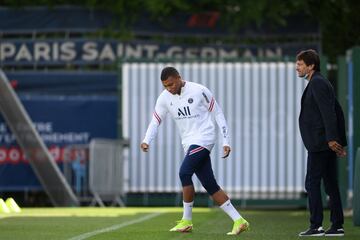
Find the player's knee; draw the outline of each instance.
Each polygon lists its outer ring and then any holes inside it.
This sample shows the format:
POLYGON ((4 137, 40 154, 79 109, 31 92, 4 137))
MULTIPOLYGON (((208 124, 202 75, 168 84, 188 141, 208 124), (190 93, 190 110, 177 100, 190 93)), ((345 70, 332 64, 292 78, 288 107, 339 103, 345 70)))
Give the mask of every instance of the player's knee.
POLYGON ((192 179, 192 175, 184 172, 182 170, 181 172, 180 170, 179 175, 182 185, 183 186, 193 185, 192 179))
POLYGON ((217 185, 216 181, 208 181, 204 183, 202 183, 202 184, 204 188, 205 188, 209 195, 213 195, 215 193, 220 190, 220 188, 218 184, 217 185))

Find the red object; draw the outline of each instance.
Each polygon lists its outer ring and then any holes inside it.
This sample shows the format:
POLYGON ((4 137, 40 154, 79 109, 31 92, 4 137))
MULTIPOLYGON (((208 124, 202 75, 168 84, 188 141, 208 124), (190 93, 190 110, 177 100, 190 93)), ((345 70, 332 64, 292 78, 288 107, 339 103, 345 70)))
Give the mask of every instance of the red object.
POLYGON ((218 13, 220 12, 209 12, 205 13, 200 13, 191 15, 187 23, 187 26, 190 27, 212 28, 214 28, 218 20, 220 14, 218 13))
POLYGON ((18 81, 16 80, 10 80, 10 85, 15 89, 16 89, 18 85, 18 81))

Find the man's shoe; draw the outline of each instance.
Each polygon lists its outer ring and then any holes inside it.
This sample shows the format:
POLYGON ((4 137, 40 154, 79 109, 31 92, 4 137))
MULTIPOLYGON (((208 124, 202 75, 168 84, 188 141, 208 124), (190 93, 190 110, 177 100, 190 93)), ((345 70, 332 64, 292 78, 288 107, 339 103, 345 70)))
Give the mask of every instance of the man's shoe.
POLYGON ((241 233, 242 232, 250 230, 250 224, 243 218, 239 218, 241 219, 235 220, 233 226, 232 231, 227 233, 227 235, 237 235, 241 233))
POLYGON ((325 231, 325 236, 344 236, 345 232, 344 234, 344 229, 342 228, 337 228, 339 229, 333 228, 331 228, 325 231))
POLYGON ((190 232, 192 230, 193 226, 192 222, 191 220, 187 220, 184 219, 177 221, 177 225, 169 230, 172 232, 190 232))
POLYGON ((299 233, 300 238, 301 237, 312 236, 324 236, 325 234, 324 228, 320 227, 315 229, 310 228, 307 230, 303 232, 299 233))

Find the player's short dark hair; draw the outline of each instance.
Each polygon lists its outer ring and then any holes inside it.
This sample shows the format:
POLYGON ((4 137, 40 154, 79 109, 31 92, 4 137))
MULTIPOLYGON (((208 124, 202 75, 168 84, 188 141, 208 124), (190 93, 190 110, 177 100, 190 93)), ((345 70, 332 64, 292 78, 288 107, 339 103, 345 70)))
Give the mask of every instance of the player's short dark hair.
POLYGON ((307 66, 312 65, 314 65, 314 70, 316 71, 320 71, 320 59, 318 54, 315 50, 311 49, 307 49, 309 50, 304 50, 298 53, 296 57, 297 62, 298 61, 303 60, 304 62, 307 66))
POLYGON ((162 70, 161 75, 161 81, 165 81, 166 80, 171 76, 175 77, 180 76, 179 72, 173 67, 169 67, 171 66, 167 67, 166 67, 162 70))

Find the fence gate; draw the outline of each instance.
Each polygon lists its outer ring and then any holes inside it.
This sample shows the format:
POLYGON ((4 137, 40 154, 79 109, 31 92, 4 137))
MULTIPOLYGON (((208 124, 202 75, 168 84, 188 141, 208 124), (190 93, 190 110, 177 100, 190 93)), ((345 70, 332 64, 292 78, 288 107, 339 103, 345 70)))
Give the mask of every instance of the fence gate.
POLYGON ((112 201, 113 204, 117 204, 124 207, 124 202, 122 201, 123 191, 123 159, 122 155, 123 149, 123 141, 104 139, 92 139, 90 143, 89 156, 89 188, 94 197, 93 204, 98 204, 103 207, 105 206, 104 201, 112 201))

